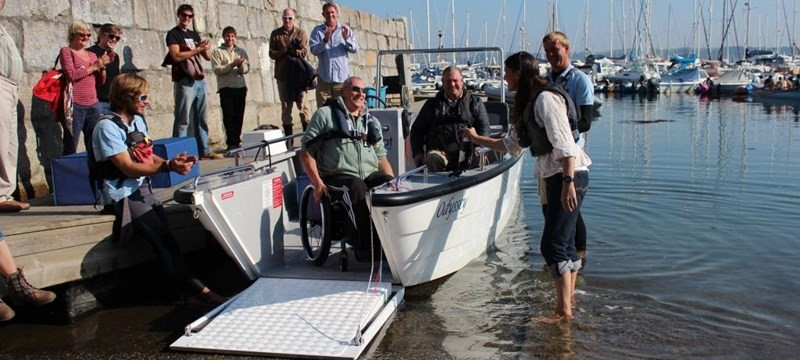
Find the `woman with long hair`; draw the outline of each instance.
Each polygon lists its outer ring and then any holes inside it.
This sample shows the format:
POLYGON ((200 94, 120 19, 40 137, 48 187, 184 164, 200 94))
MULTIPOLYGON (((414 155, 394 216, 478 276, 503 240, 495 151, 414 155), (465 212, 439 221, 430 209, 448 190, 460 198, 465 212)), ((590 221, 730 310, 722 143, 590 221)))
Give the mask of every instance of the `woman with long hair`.
POLYGON ((550 273, 554 279, 557 298, 554 315, 533 318, 538 322, 552 323, 573 317, 572 307, 575 284, 580 263, 575 246, 574 235, 578 212, 588 186, 588 166, 592 163, 587 154, 576 145, 568 114, 568 101, 556 91, 548 81, 540 76, 537 62, 531 54, 523 51, 510 55, 505 61, 506 72, 504 78, 508 85, 509 90, 516 91, 512 116, 514 126, 506 137, 498 139, 477 135, 474 129, 467 129, 467 133, 475 143, 518 156, 526 146, 536 150, 535 176, 544 180, 545 188, 539 191, 546 197, 548 206, 544 210, 544 221, 540 249, 550 273))

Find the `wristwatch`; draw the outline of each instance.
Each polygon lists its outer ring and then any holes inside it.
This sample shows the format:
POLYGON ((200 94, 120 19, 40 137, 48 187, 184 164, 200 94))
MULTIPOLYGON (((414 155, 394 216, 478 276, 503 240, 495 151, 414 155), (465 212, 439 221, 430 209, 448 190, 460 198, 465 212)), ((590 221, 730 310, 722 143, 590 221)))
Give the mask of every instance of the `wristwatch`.
POLYGON ((573 177, 571 176, 563 176, 563 182, 569 184, 573 183, 573 177))

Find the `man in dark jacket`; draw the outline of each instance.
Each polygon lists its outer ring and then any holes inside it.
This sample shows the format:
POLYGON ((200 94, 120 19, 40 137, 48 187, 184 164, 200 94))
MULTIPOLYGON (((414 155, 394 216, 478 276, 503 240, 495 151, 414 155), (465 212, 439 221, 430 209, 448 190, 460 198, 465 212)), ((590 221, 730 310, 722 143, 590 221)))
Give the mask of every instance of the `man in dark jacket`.
POLYGON ((481 99, 464 90, 463 76, 459 68, 451 66, 444 70, 442 79, 443 87, 434 98, 427 100, 413 124, 411 128, 411 140, 412 154, 417 165, 426 164, 429 171, 455 170, 459 168, 459 152, 462 141, 461 133, 463 128, 474 127, 477 133, 484 136, 489 136, 490 127, 487 112, 481 99))
POLYGON ((281 119, 285 135, 293 134, 292 107, 296 105, 298 109, 302 128, 305 131, 311 115, 307 102, 305 88, 300 91, 292 85, 299 83, 290 77, 296 72, 296 67, 288 68, 293 61, 304 60, 308 54, 308 37, 303 29, 295 25, 297 18, 296 11, 290 7, 283 11, 282 16, 283 25, 271 32, 269 43, 269 55, 271 59, 275 60, 274 77, 277 81, 278 93, 281 105, 281 119))

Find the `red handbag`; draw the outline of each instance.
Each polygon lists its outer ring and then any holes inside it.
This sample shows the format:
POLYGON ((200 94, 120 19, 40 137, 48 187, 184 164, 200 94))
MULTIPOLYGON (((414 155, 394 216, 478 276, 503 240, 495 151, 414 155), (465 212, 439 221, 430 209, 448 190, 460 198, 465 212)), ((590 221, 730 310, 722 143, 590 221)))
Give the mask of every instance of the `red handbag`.
POLYGON ((58 63, 58 56, 52 69, 45 71, 40 79, 33 88, 33 95, 42 100, 52 104, 52 103, 56 101, 64 86, 64 76, 61 70, 56 70, 55 68, 58 63))

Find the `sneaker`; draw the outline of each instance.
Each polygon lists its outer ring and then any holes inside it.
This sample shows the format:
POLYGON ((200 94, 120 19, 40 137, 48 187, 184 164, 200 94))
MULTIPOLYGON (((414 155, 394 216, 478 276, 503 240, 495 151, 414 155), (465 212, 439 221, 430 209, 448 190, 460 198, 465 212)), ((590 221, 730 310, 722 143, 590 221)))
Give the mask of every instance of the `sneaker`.
POLYGON ((219 160, 224 158, 224 156, 220 154, 214 153, 208 153, 210 154, 206 154, 200 157, 201 160, 219 160))

